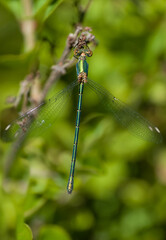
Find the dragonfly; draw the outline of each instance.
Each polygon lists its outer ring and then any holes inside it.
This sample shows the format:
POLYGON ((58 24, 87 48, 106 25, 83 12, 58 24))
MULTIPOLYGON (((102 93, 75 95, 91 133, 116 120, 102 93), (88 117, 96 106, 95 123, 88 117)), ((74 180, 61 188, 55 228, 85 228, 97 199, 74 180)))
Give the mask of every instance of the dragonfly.
POLYGON ((81 114, 82 102, 84 87, 88 90, 92 91, 96 94, 99 99, 100 103, 104 107, 106 112, 110 113, 122 126, 126 128, 134 135, 149 142, 158 143, 162 143, 162 137, 159 129, 138 113, 132 109, 127 105, 114 96, 102 86, 98 83, 88 78, 88 64, 86 60, 87 57, 91 57, 93 53, 88 46, 84 46, 80 47, 75 47, 74 52, 74 57, 77 58, 76 69, 77 79, 71 83, 65 88, 59 92, 54 96, 46 101, 42 103, 38 106, 30 110, 14 121, 7 126, 4 131, 3 138, 6 141, 10 141, 16 139, 20 134, 24 134, 28 131, 31 135, 35 134, 40 134, 54 123, 60 112, 62 108, 68 100, 72 95, 75 89, 77 89, 78 101, 76 117, 75 131, 71 164, 69 177, 67 187, 67 191, 70 195, 72 193, 74 185, 74 176, 78 142, 80 124, 81 114))

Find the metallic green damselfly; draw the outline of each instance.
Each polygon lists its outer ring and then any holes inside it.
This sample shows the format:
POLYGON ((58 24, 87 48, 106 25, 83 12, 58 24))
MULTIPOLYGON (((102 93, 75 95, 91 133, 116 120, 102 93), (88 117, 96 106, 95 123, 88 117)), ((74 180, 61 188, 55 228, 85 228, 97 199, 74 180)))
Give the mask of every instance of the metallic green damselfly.
POLYGON ((72 93, 76 86, 78 87, 78 102, 76 120, 75 132, 71 165, 70 173, 67 188, 68 193, 72 193, 74 182, 74 175, 78 141, 80 121, 81 112, 82 100, 84 85, 91 90, 98 96, 106 111, 107 112, 111 113, 114 118, 123 126, 136 136, 145 140, 156 143, 160 143, 162 140, 161 134, 158 128, 154 126, 146 119, 116 98, 109 92, 103 87, 99 84, 89 79, 88 78, 88 64, 86 58, 92 56, 92 51, 86 46, 81 47, 76 47, 74 51, 74 55, 78 60, 76 65, 77 79, 64 89, 56 94, 55 96, 36 107, 27 112, 19 118, 7 126, 4 131, 3 139, 7 141, 14 140, 18 135, 23 134, 28 131, 28 132, 36 135, 40 133, 51 126, 56 119, 59 114, 60 109, 64 106, 66 102, 65 100, 72 96, 72 93))

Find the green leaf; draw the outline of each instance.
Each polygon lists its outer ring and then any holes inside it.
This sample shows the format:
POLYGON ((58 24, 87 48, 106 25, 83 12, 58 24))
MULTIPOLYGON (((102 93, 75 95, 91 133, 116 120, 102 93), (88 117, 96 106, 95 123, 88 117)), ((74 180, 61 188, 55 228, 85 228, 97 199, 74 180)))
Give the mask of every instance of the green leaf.
POLYGON ((32 232, 30 228, 27 224, 23 223, 22 223, 18 225, 17 234, 17 240, 32 240, 33 238, 32 232))
POLYGON ((45 0, 47 1, 40 0, 34 3, 34 16, 39 20, 37 21, 41 21, 41 20, 43 17, 47 8, 49 5, 51 1, 52 0, 45 0))
POLYGON ((45 14, 44 21, 47 20, 48 17, 52 15, 50 14, 53 14, 56 9, 63 1, 64 0, 60 0, 58 1, 54 4, 50 5, 47 9, 46 13, 45 14))
POLYGON ((23 37, 21 32, 19 23, 16 18, 8 7, 4 4, 0 3, 0 55, 9 54, 19 54, 21 50, 23 43, 23 37))
POLYGON ((49 225, 42 227, 39 234, 39 240, 56 240, 54 239, 60 240, 58 239, 63 240, 71 240, 70 236, 69 235, 63 228, 56 225, 49 225))
POLYGON ((36 19, 38 19, 39 22, 45 22, 50 15, 53 14, 56 9, 63 1, 64 0, 60 0, 52 4, 51 5, 51 1, 49 0, 45 1, 39 1, 35 15, 36 19))

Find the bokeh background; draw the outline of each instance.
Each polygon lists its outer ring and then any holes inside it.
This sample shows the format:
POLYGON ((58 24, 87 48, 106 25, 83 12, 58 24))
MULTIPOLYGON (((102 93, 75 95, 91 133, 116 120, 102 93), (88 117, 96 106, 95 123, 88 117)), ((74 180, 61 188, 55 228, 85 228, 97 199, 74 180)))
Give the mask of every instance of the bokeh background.
MULTIPOLYGON (((75 177, 75 184, 73 193, 68 195, 66 189, 71 160, 74 132, 76 99, 72 98, 63 112, 62 116, 45 135, 27 139, 17 155, 7 176, 4 176, 4 169, 12 144, 0 141, 0 182, 0 238, 4 240, 28 240, 33 239, 46 240, 81 240, 85 239, 94 240, 166 240, 166 144, 165 139, 166 129, 166 0, 93 0, 86 11, 83 26, 90 26, 98 44, 93 50, 93 57, 88 59, 89 67, 89 77, 102 85, 112 93, 145 117, 161 130, 163 137, 163 142, 157 145, 135 138, 117 124, 110 116, 98 115, 99 102, 95 108, 95 101, 92 97, 85 99, 81 122, 75 177)), ((52 65, 58 61, 65 47, 67 36, 74 31, 74 27, 80 20, 79 7, 86 8, 88 1, 66 0, 53 1, 49 0, 0 0, 0 94, 1 130, 20 110, 20 105, 14 108, 12 104, 14 97, 18 96, 21 84, 25 77, 35 69, 41 74, 37 80, 40 87, 46 82, 52 65), (31 27, 29 31, 28 19, 31 27)), ((67 85, 76 78, 74 66, 53 86, 48 95, 50 96, 67 85)))

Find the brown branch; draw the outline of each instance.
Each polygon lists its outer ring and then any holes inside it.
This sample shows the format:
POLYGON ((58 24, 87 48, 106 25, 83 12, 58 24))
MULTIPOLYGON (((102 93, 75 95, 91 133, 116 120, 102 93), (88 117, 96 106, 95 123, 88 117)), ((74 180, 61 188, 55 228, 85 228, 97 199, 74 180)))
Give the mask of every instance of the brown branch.
POLYGON ((45 87, 44 85, 41 101, 43 101, 49 90, 55 81, 60 78, 60 76, 64 75, 66 73, 66 69, 72 67, 75 61, 74 59, 70 60, 66 63, 67 60, 72 48, 73 48, 78 37, 78 36, 82 30, 82 28, 78 26, 74 34, 69 34, 68 38, 67 39, 65 48, 59 61, 58 64, 52 67, 52 70, 48 79, 46 82, 45 87))
POLYGON ((26 134, 22 135, 20 135, 12 145, 10 150, 9 151, 8 156, 7 154, 6 160, 4 166, 4 176, 6 177, 9 173, 11 168, 12 168, 14 160, 15 160, 19 152, 19 151, 23 145, 24 141, 26 137, 26 134))

